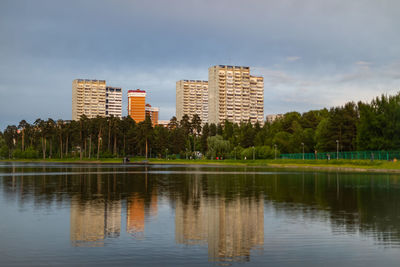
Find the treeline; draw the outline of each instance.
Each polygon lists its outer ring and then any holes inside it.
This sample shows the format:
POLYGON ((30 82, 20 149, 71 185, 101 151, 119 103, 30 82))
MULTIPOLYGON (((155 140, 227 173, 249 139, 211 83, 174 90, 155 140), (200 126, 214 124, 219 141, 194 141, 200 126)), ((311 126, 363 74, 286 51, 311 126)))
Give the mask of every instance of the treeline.
POLYGON ((213 158, 262 159, 273 158, 281 153, 301 153, 303 149, 305 153, 336 151, 338 143, 340 151, 369 150, 400 150, 400 94, 393 96, 381 96, 368 103, 360 103, 349 102, 342 106, 329 109, 314 110, 301 114, 297 112, 290 112, 271 123, 252 125, 249 121, 236 124, 226 121, 222 124, 202 124, 200 118, 196 115, 191 118, 185 115, 180 122, 174 116, 167 127, 157 126, 153 127, 150 118, 138 124, 129 117, 117 118, 113 117, 89 119, 83 115, 79 121, 47 120, 37 119, 32 125, 23 120, 17 125, 9 125, 0 135, 0 158, 7 158, 99 158, 133 156, 196 158, 202 157, 213 158))

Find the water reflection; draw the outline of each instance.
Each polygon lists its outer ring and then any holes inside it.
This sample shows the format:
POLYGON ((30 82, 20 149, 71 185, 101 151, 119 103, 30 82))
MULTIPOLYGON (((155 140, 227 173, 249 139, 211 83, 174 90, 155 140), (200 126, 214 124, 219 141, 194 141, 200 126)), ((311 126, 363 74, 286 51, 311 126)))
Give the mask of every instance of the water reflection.
POLYGON ((119 237, 121 229, 121 201, 117 200, 105 201, 101 199, 83 200, 78 196, 74 196, 71 198, 70 231, 70 238, 74 246, 104 246, 103 240, 107 237, 119 237))
POLYGON ((144 238, 144 234, 146 217, 157 216, 157 190, 153 189, 150 200, 146 202, 144 197, 141 197, 138 193, 134 193, 127 198, 127 232, 136 238, 144 238), (146 206, 150 206, 147 209, 146 206))
POLYGON ((230 200, 220 197, 213 198, 208 200, 201 196, 197 203, 191 202, 185 203, 178 201, 176 205, 175 228, 175 234, 176 242, 189 245, 200 244, 208 244, 208 253, 210 260, 249 260, 250 254, 250 250, 255 247, 261 247, 264 242, 264 212, 262 198, 257 199, 253 198, 241 198, 230 200))
MULTIPOLYGON (((318 238, 329 243, 333 238, 346 236, 359 237, 360 244, 364 244, 362 238, 372 239, 375 247, 400 248, 400 184, 398 175, 378 174, 293 172, 289 173, 268 170, 223 168, 195 167, 175 167, 153 166, 148 173, 145 167, 98 166, 54 165, 50 167, 20 164, 0 166, 0 206, 17 203, 22 213, 30 209, 52 211, 56 214, 60 207, 68 207, 70 240, 73 247, 107 247, 110 241, 121 242, 121 248, 128 242, 143 242, 150 237, 156 247, 159 236, 153 235, 154 227, 162 230, 172 223, 174 233, 167 243, 177 253, 182 253, 184 248, 204 248, 207 252, 209 261, 250 261, 255 257, 262 257, 254 251, 260 249, 267 254, 273 244, 284 244, 289 247, 297 242, 289 231, 299 226, 305 228, 310 222, 329 227, 330 232, 322 232, 318 238), (63 174, 40 176, 2 176, 1 173, 31 173, 48 171, 63 174), (275 234, 284 225, 288 231, 275 234), (163 211, 171 212, 172 220, 163 211), (225 169, 229 174, 224 174, 225 169)), ((301 233, 303 238, 296 248, 300 250, 315 245, 315 239, 308 241, 306 233, 301 233)), ((0 242, 0 248, 5 245, 0 242)))

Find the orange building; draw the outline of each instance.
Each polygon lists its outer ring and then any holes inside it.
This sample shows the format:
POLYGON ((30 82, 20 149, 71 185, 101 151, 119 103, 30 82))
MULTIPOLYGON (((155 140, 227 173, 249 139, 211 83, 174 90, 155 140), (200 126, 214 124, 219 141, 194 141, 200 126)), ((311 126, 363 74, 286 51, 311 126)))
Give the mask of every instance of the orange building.
POLYGON ((128 93, 128 115, 137 123, 138 123, 145 120, 145 104, 146 92, 143 90, 138 89, 136 90, 129 90, 128 93))
POLYGON ((145 106, 145 110, 146 116, 149 116, 152 122, 152 126, 154 127, 154 126, 158 125, 159 108, 153 107, 149 104, 146 104, 145 106))

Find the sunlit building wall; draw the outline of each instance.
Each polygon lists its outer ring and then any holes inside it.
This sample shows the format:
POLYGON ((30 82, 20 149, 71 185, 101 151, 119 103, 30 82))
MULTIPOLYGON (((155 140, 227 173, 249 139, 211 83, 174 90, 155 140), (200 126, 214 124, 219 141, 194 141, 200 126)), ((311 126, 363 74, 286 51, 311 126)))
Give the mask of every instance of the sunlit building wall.
POLYGON ((138 123, 145 120, 145 106, 146 92, 143 90, 138 89, 136 90, 129 90, 128 93, 128 115, 137 123, 138 123))
POLYGON ((75 79, 72 84, 72 120, 79 120, 83 114, 89 118, 94 118, 98 116, 102 117, 106 116, 106 81, 104 80, 75 79))
POLYGON ((160 109, 156 107, 152 107, 150 104, 146 104, 145 107, 145 112, 146 116, 149 116, 152 122, 152 126, 154 127, 154 126, 158 125, 159 110, 160 109))
POLYGON ((250 68, 245 66, 236 66, 218 65, 209 68, 208 92, 209 91, 208 105, 209 123, 222 123, 226 120, 236 123, 250 120, 253 124, 258 120, 262 125, 264 114, 264 83, 262 77, 250 76, 250 68))
POLYGON ((199 116, 203 124, 208 123, 208 81, 196 80, 181 80, 176 82, 176 118, 180 121, 185 114, 192 118, 196 114, 199 116))

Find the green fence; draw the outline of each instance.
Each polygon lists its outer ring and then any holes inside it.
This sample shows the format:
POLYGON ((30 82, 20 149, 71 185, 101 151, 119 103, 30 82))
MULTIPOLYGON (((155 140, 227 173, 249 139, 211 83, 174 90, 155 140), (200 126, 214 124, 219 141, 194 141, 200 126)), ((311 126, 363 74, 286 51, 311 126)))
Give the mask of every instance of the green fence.
POLYGON ((281 154, 280 157, 282 159, 303 159, 310 160, 321 159, 325 160, 332 159, 338 159, 361 160, 387 160, 400 159, 400 151, 348 151, 346 152, 342 152, 336 153, 338 152, 309 153, 305 153, 281 154))

